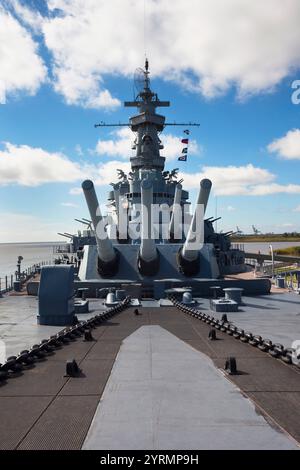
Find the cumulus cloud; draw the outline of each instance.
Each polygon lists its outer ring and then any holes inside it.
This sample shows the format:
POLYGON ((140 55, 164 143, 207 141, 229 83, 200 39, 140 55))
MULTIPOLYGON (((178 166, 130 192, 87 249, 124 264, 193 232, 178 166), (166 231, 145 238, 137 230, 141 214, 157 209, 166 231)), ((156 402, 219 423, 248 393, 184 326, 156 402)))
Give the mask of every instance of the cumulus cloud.
POLYGON ((95 151, 98 155, 105 155, 117 158, 122 158, 127 159, 134 154, 133 153, 132 150, 128 156, 129 148, 130 150, 134 140, 134 135, 128 126, 123 128, 115 131, 111 133, 112 137, 111 139, 103 140, 99 140, 96 146, 95 151))
POLYGON ((280 225, 283 226, 281 227, 288 228, 295 227, 295 224, 293 223, 284 223, 280 225))
MULTIPOLYGON (((129 128, 126 127, 112 132, 112 138, 105 140, 99 140, 95 150, 98 155, 105 155, 117 158, 122 158, 127 159, 134 154, 133 150, 128 156, 128 151, 132 146, 135 136, 129 128)), ((160 154, 165 157, 167 161, 176 160, 181 153, 183 146, 179 137, 166 133, 161 136, 162 143, 164 147, 160 154)), ((189 140, 189 154, 195 154, 200 153, 201 149, 194 138, 189 140)))
MULTIPOLYGON (((47 0, 49 16, 43 16, 36 10, 29 9, 24 1, 17 0, 7 0, 12 6, 16 17, 35 34, 39 34, 52 57, 51 63, 55 90, 63 96, 67 103, 90 108, 104 108, 113 109, 121 104, 107 84, 110 76, 122 76, 131 77, 134 70, 143 61, 145 45, 150 58, 151 74, 177 83, 184 88, 211 98, 224 94, 232 87, 236 88, 238 97, 243 98, 257 93, 273 91, 283 78, 300 66, 300 51, 298 46, 300 39, 299 19, 300 15, 300 4, 298 0, 266 0, 262 2, 231 0, 189 0, 188 4, 183 0, 147 0, 145 32, 146 44, 144 44, 144 3, 139 0, 115 0, 111 3, 104 0, 47 0)), ((33 74, 35 78, 25 80, 22 74, 9 73, 9 77, 13 82, 13 89, 24 88, 33 92, 44 77, 43 65, 36 53, 36 48, 29 33, 10 15, 1 10, 5 20, 3 31, 6 46, 18 54, 7 55, 26 64, 34 62, 27 59, 33 56, 36 65, 25 69, 24 76, 33 74)))
POLYGON ((300 185, 294 184, 287 184, 285 185, 274 183, 270 184, 261 184, 256 186, 251 189, 251 194, 259 196, 277 194, 275 193, 295 194, 299 194, 300 192, 300 185))
POLYGON ((199 183, 202 178, 208 178, 212 180, 214 193, 220 195, 228 195, 260 196, 278 193, 300 194, 300 185, 290 184, 286 185, 282 185, 275 182, 276 176, 268 170, 257 167, 251 164, 241 166, 213 167, 206 166, 202 167, 201 172, 189 173, 180 172, 180 177, 184 178, 184 184, 187 189, 199 189, 199 183))
MULTIPOLYGON (((300 38, 299 20, 300 14, 299 0, 267 0, 263 2, 232 0, 189 0, 188 4, 182 0, 148 0, 146 7, 146 48, 151 60, 151 76, 160 76, 168 80, 173 80, 185 87, 209 97, 214 97, 226 92, 231 86, 236 86, 240 97, 265 91, 270 91, 295 68, 300 65, 300 51, 298 46, 300 38), (162 60, 160 51, 164 51, 162 60)), ((119 74, 129 76, 144 56, 143 2, 136 0, 116 0, 109 2, 102 0, 48 0, 48 8, 55 14, 44 22, 43 31, 46 44, 53 56, 56 81, 56 90, 64 95, 68 102, 87 101, 87 89, 91 89, 94 99, 103 88, 103 82, 107 74, 119 74)))
POLYGON ((42 60, 38 54, 37 45, 33 40, 30 34, 10 13, 6 11, 0 5, 0 104, 6 103, 8 96, 17 92, 24 91, 29 94, 34 94, 46 78, 46 68, 42 60))
POLYGON ((61 206, 66 207, 72 208, 76 208, 80 207, 78 205, 71 202, 63 202, 62 201, 61 206))
POLYGON ((129 173, 131 166, 129 162, 122 162, 115 160, 113 160, 106 163, 102 163, 97 166, 97 171, 94 176, 94 180, 95 184, 101 186, 108 185, 112 182, 116 182, 117 169, 122 169, 125 173, 129 173))
POLYGON ((74 187, 70 189, 69 192, 70 195, 81 195, 82 193, 82 188, 80 187, 74 187))
MULTIPOLYGON (((162 155, 166 157, 167 162, 171 160, 177 160, 181 153, 182 149, 185 145, 181 143, 181 138, 178 137, 171 134, 164 134, 162 137, 162 142, 165 148, 161 152, 162 155)), ((195 139, 189 139, 188 149, 188 153, 192 155, 200 154, 202 150, 195 139)))
POLYGON ((267 146, 267 150, 271 153, 275 153, 279 156, 284 159, 291 160, 295 159, 296 160, 300 160, 300 129, 292 129, 286 133, 286 135, 280 138, 276 139, 267 146))
POLYGON ((6 0, 7 5, 10 6, 15 15, 21 23, 30 28, 35 34, 39 34, 41 32, 42 26, 44 22, 44 17, 37 10, 33 10, 29 8, 23 3, 17 0, 6 0))
MULTIPOLYGON (((0 185, 17 184, 27 186, 36 186, 48 183, 78 183, 87 178, 92 179, 97 186, 106 186, 117 180, 117 169, 121 169, 127 174, 131 168, 129 161, 120 160, 116 159, 92 164, 72 160, 62 153, 57 152, 51 153, 39 148, 35 148, 25 145, 16 145, 9 143, 5 143, 3 148, 0 152, 0 185)), ((300 194, 300 185, 294 184, 283 185, 276 182, 276 175, 265 169, 249 164, 242 166, 231 166, 221 167, 204 166, 198 171, 192 173, 182 172, 178 176, 184 179, 184 188, 189 189, 198 189, 200 180, 204 178, 211 178, 215 194, 224 195, 233 195, 260 196, 278 193, 300 194)), ((70 189, 69 194, 74 195, 82 194, 81 188, 76 186, 70 189)), ((230 205, 227 210, 233 210, 230 205)))
MULTIPOLYGON (((4 143, 4 148, 0 152, 0 185, 17 184, 27 186, 36 186, 48 183, 66 183, 79 182, 86 178, 90 178, 94 180, 97 185, 107 185, 112 181, 116 181, 117 169, 121 168, 126 172, 130 172, 130 163, 126 162, 113 160, 106 163, 101 163, 92 165, 80 162, 76 162, 70 159, 65 155, 58 152, 50 153, 40 148, 36 148, 25 145, 16 145, 9 143, 4 143)), ((80 194, 82 189, 77 187, 70 190, 70 194, 80 194)))
POLYGON ((63 68, 58 72, 57 67, 54 67, 54 74, 56 78, 54 85, 55 90, 64 96, 67 104, 74 105, 80 105, 86 108, 108 108, 112 109, 117 107, 121 104, 119 100, 111 96, 110 92, 106 89, 100 89, 99 78, 98 78, 92 74, 90 75, 86 74, 83 70, 78 70, 63 68))
POLYGON ((82 176, 82 172, 87 173, 87 167, 82 168, 79 164, 72 161, 64 155, 60 153, 50 153, 40 148, 35 148, 25 145, 15 145, 8 142, 4 144, 4 149, 0 151, 0 184, 18 184, 26 186, 35 186, 52 182, 70 182, 79 180, 82 176))

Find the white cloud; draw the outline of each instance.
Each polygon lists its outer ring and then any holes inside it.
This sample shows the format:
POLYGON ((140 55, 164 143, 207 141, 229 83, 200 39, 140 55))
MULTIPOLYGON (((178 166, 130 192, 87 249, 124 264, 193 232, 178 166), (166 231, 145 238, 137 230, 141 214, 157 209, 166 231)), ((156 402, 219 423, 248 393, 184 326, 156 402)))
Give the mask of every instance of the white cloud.
MULTIPOLYGON (((117 169, 121 168, 126 172, 130 172, 130 163, 128 162, 113 160, 108 162, 91 165, 86 163, 74 162, 62 153, 51 153, 39 148, 35 148, 25 145, 16 146, 10 143, 4 143, 4 150, 0 150, 0 185, 17 184, 27 186, 36 186, 47 183, 65 183, 78 182, 82 181, 86 178, 90 178, 94 180, 96 185, 103 186, 115 181, 117 176, 117 169)), ((70 194, 74 195, 82 193, 81 188, 75 187, 70 190, 70 194)))
POLYGON ((29 27, 33 32, 37 34, 41 32, 41 30, 44 20, 43 16, 36 10, 33 10, 25 6, 24 3, 21 3, 17 0, 6 0, 7 2, 12 8, 16 16, 18 17, 19 21, 29 27))
POLYGON ((276 139, 267 146, 268 151, 271 153, 275 153, 284 159, 291 160, 296 159, 300 159, 300 129, 294 129, 289 131, 288 131, 284 137, 276 139))
POLYGON ((236 210, 235 207, 234 207, 230 205, 226 207, 226 209, 228 212, 232 212, 236 210))
POLYGON ((106 89, 100 89, 99 78, 93 75, 94 74, 89 75, 80 70, 77 71, 73 69, 62 68, 58 73, 58 70, 55 66, 54 71, 55 78, 54 87, 56 91, 65 97, 67 104, 72 105, 80 105, 86 108, 110 108, 112 109, 117 107, 121 104, 119 100, 111 96, 110 92, 106 89))
MULTIPOLYGON (((170 134, 163 134, 161 137, 164 148, 161 152, 162 155, 166 157, 166 161, 175 160, 181 155, 182 148, 187 146, 181 143, 181 138, 170 134)), ((189 139, 188 149, 188 153, 193 155, 201 153, 202 150, 194 139, 189 139)))
POLYGON ((75 188, 71 188, 69 191, 69 194, 72 195, 81 195, 82 193, 82 188, 80 187, 73 187, 75 188))
POLYGON ((75 150, 78 156, 79 155, 81 157, 84 155, 81 145, 77 144, 75 147, 75 150))
POLYGON ((213 184, 213 189, 216 195, 228 195, 260 196, 278 193, 300 194, 300 185, 290 184, 286 185, 282 185, 274 182, 276 175, 272 174, 269 170, 256 167, 251 164, 243 166, 211 167, 203 167, 200 172, 190 173, 181 172, 180 177, 184 178, 183 185, 188 189, 199 189, 199 183, 202 178, 208 178, 212 180, 213 184))
POLYGON ((134 140, 135 136, 128 126, 123 128, 115 131, 111 133, 113 138, 106 140, 99 140, 96 146, 95 152, 99 155, 105 155, 117 158, 118 157, 122 158, 127 159, 134 153, 130 150, 134 140), (130 155, 127 154, 130 152, 130 155))
POLYGON ((265 184, 258 185, 252 189, 251 195, 270 195, 278 193, 293 194, 299 194, 300 192, 300 185, 293 184, 281 185, 283 184, 271 183, 273 184, 269 184, 263 185, 265 184))
POLYGON ((283 227, 288 228, 295 227, 295 224, 291 223, 284 223, 280 225, 283 227))
POLYGON ((63 202, 62 201, 61 206, 66 207, 72 208, 76 208, 80 207, 78 205, 71 202, 63 202))
POLYGON ((50 153, 40 148, 35 148, 25 145, 16 146, 10 143, 4 143, 4 150, 0 150, 0 184, 18 184, 26 186, 35 186, 46 183, 53 182, 70 182, 82 179, 82 171, 87 172, 87 167, 82 167, 77 163, 71 161, 64 155, 60 153, 50 153))
MULTIPOLYGON (((227 92, 232 86, 236 87, 238 96, 242 98, 256 93, 273 91, 282 79, 300 66, 299 30, 300 4, 298 0, 266 0, 262 3, 249 0, 189 0, 188 4, 183 0, 146 0, 145 46, 143 18, 144 3, 140 0, 115 0, 111 3, 104 0, 47 0, 50 16, 44 16, 17 0, 7 0, 13 7, 16 15, 22 24, 27 26, 34 34, 39 34, 52 56, 52 72, 55 90, 64 96, 67 103, 90 108, 104 108, 113 109, 120 105, 120 101, 107 86, 109 75, 131 77, 136 67, 142 65, 145 47, 150 58, 151 74, 177 83, 184 88, 211 98, 227 92)), ((6 74, 8 92, 23 89, 34 93, 45 74, 42 62, 36 52, 36 47, 28 31, 2 9, 0 14, 5 20, 4 28, 1 24, 6 46, 12 54, 5 55, 17 63, 6 74), (22 66, 30 63, 31 67, 22 66)), ((2 90, 2 100, 7 92, 2 90)))
POLYGON ((112 182, 116 182, 117 178, 117 169, 121 169, 128 174, 131 169, 131 166, 129 162, 122 162, 114 160, 106 163, 101 164, 97 166, 97 174, 94 174, 93 179, 95 184, 99 186, 108 185, 112 182))
POLYGON ((300 212, 300 205, 298 206, 292 210, 295 212, 300 212))
POLYGON ((22 91, 31 94, 35 93, 46 78, 46 68, 37 51, 37 45, 33 40, 28 31, 20 25, 20 23, 0 6, 0 100, 0 104, 4 104, 10 94, 22 91))
MULTIPOLYGON (((105 155, 117 158, 118 157, 127 159, 135 153, 131 150, 129 156, 128 154, 134 141, 135 135, 127 126, 123 128, 112 132, 112 139, 104 140, 99 140, 95 150, 98 155, 105 155)), ((162 143, 164 147, 160 154, 165 157, 167 161, 176 160, 181 153, 182 148, 186 145, 181 144, 181 138, 166 133, 161 136, 162 143)), ((190 139, 188 148, 189 154, 196 154, 201 152, 201 150, 194 139, 190 139)))
MULTIPOLYGON (((298 0, 267 0, 260 2, 233 0, 189 0, 188 4, 182 0, 148 0, 146 6, 146 48, 151 60, 151 74, 175 81, 185 87, 211 97, 224 93, 233 85, 237 87, 239 96, 272 91, 276 85, 294 69, 300 65, 299 30, 300 4, 298 0)), ((44 20, 43 31, 46 44, 53 55, 56 90, 64 95, 68 102, 80 103, 90 106, 99 104, 97 97, 104 91, 103 84, 107 74, 119 74, 129 76, 144 58, 143 2, 138 0, 115 0, 111 2, 99 0, 48 0, 50 10, 59 9, 59 15, 44 20), (88 105, 89 90, 91 91, 91 100, 88 105)))
MULTIPOLYGON (((65 183, 80 182, 87 178, 92 179, 97 186, 106 186, 117 181, 117 169, 121 169, 127 174, 131 168, 129 161, 119 160, 113 160, 91 164, 73 161, 63 154, 57 152, 51 153, 39 148, 35 148, 25 145, 14 145, 10 143, 4 143, 4 149, 0 151, 0 185, 17 184, 27 186, 36 186, 48 183, 65 183)), ((192 173, 181 172, 179 176, 184 179, 184 188, 189 189, 199 189, 199 183, 202 178, 208 178, 212 179, 214 194, 225 195, 235 195, 260 196, 278 193, 300 194, 300 185, 292 184, 283 185, 275 182, 276 176, 267 170, 249 164, 244 166, 211 167, 207 166, 202 167, 200 171, 192 173)), ((81 187, 74 187, 69 190, 69 194, 74 195, 82 194, 81 187)), ((232 206, 228 206, 227 210, 233 210, 232 206)))

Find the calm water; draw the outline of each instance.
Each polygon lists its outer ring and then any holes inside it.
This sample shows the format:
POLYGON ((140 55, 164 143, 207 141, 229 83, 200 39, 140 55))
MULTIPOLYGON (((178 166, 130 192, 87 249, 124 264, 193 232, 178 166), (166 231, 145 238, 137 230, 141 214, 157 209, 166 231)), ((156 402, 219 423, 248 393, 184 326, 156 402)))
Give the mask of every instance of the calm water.
MULTIPOLYGON (((12 274, 16 271, 17 257, 21 254, 23 257, 22 268, 24 269, 31 266, 36 263, 43 261, 53 260, 53 247, 63 243, 55 242, 49 242, 45 243, 22 243, 0 244, 0 278, 12 274)), ((262 253, 269 253, 269 243, 244 243, 244 251, 256 253, 259 251, 262 253)), ((276 242, 272 243, 274 251, 277 248, 283 248, 291 246, 300 246, 300 242, 276 242)))
MULTIPOLYGON (((253 242, 255 243, 243 243, 245 252, 258 253, 259 250, 262 254, 267 254, 270 252, 270 243, 266 242, 267 243, 259 243, 253 242)), ((272 243, 273 250, 275 250, 281 248, 285 248, 293 246, 300 246, 300 242, 274 242, 272 243)))
POLYGON ((21 270, 31 266, 42 261, 48 261, 53 259, 53 247, 56 245, 62 244, 57 242, 48 242, 46 243, 22 243, 0 244, 0 277, 7 275, 13 274, 16 270, 17 258, 19 255, 23 256, 23 262, 22 260, 21 270))

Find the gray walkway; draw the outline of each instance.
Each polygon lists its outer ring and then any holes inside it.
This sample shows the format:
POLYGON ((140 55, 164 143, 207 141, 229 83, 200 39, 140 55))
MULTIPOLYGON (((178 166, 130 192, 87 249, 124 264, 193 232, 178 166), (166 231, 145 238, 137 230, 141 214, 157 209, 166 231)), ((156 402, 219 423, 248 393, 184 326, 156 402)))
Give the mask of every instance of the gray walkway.
POLYGON ((237 388, 223 376, 208 358, 159 326, 143 326, 124 340, 84 444, 83 449, 257 449, 297 449, 295 441, 268 424, 262 416, 257 414, 253 404, 241 394, 237 388))

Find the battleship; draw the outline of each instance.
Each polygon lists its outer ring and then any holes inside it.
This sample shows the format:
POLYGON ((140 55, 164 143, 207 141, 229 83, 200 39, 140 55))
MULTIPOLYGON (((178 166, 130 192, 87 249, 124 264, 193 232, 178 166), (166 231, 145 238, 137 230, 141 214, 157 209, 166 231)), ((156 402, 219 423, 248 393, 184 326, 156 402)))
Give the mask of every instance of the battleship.
MULTIPOLYGON (((0 369, 0 449, 21 450, 136 450, 251 449, 290 450, 300 448, 300 375, 299 358, 300 328, 299 323, 300 297, 278 282, 275 288, 268 276, 256 277, 246 262, 246 252, 231 243, 230 233, 218 233, 214 227, 215 218, 207 216, 207 206, 213 182, 206 178, 199 181, 199 195, 192 211, 188 193, 178 175, 178 169, 165 170, 162 132, 169 124, 156 108, 170 106, 169 102, 160 100, 150 84, 148 60, 137 74, 137 94, 133 101, 125 101, 125 107, 138 109, 125 125, 133 131, 135 155, 130 158, 131 170, 127 175, 121 168, 108 196, 108 213, 102 213, 92 179, 83 181, 81 187, 91 219, 77 219, 86 226, 78 235, 61 234, 70 240, 57 251, 62 255, 54 264, 41 267, 34 277, 0 299, 0 338, 3 351, 0 369)), ((188 128, 197 123, 176 124, 188 128)))

